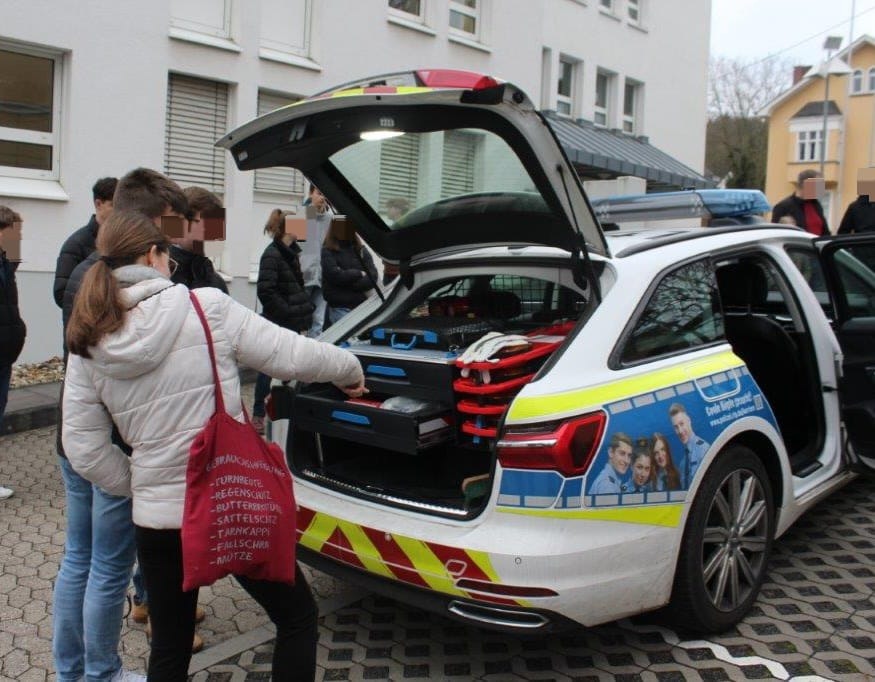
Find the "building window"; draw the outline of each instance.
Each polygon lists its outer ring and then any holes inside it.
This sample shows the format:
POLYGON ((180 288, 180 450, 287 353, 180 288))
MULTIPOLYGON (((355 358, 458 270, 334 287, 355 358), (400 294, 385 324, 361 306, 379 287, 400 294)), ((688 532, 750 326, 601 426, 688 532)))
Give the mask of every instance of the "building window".
POLYGON ((614 0, 600 0, 600 6, 605 9, 609 11, 613 12, 614 8, 614 6, 613 8, 614 0))
POLYGON ((630 23, 639 24, 640 20, 641 0, 627 0, 626 8, 627 10, 627 18, 630 23))
MULTIPOLYGON (((271 167, 254 170, 254 189, 259 192, 266 192, 281 195, 288 201, 301 200, 305 194, 305 178, 298 170, 286 167, 271 167)), ((259 91, 258 95, 257 112, 259 116, 293 103, 301 99, 291 96, 271 93, 264 91, 259 91)))
POLYGON ((861 70, 854 70, 852 75, 851 82, 851 91, 853 94, 860 93, 862 89, 863 74, 861 70))
POLYGON ((172 0, 171 7, 171 26, 219 38, 231 38, 231 0, 172 0))
POLYGON ((378 210, 383 216, 387 214, 387 201, 392 200, 406 202, 408 206, 418 206, 417 195, 420 173, 420 135, 411 134, 380 141, 378 210))
POLYGON ((306 58, 310 58, 312 0, 265 0, 261 5, 261 47, 281 53, 306 58))
POLYGON ((61 78, 61 55, 42 50, 14 47, 0 43, 0 175, 42 179, 58 179, 61 78))
POLYGON ((420 23, 424 23, 424 8, 425 0, 388 0, 388 7, 392 13, 407 19, 416 21, 420 23))
POLYGON ((575 110, 574 102, 576 98, 576 94, 574 84, 576 72, 576 63, 564 57, 560 57, 559 64, 559 76, 557 84, 557 100, 556 109, 557 113, 567 116, 571 116, 575 110))
POLYGON ((444 132, 444 145, 442 161, 441 186, 441 198, 447 198, 473 192, 475 187, 475 163, 477 152, 478 134, 453 130, 444 132))
POLYGON ((608 127, 611 118, 610 105, 610 95, 612 78, 609 74, 602 72, 598 72, 596 76, 596 86, 594 116, 594 122, 597 126, 608 127))
POLYGON ((180 75, 170 74, 168 81, 165 142, 165 168, 167 175, 182 185, 198 185, 216 193, 224 193, 224 184, 226 155, 225 150, 215 147, 214 143, 227 132, 228 86, 223 83, 180 75))
POLYGON ((868 69, 868 91, 875 91, 875 67, 868 69))
POLYGON ((639 115, 641 94, 641 85, 626 79, 624 90, 623 121, 623 132, 631 134, 637 134, 639 126, 639 115))
POLYGON ((821 149, 823 137, 822 129, 800 130, 797 135, 797 152, 796 161, 815 161, 820 159, 821 149))
POLYGON ((480 0, 449 0, 449 24, 452 31, 469 38, 478 38, 480 31, 480 0))

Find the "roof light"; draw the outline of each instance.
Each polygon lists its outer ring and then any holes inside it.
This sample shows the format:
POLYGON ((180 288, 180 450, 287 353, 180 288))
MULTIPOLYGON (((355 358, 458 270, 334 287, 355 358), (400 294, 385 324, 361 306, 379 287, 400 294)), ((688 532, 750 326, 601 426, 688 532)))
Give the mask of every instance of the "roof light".
POLYGON ((494 87, 499 84, 495 78, 486 75, 468 71, 447 69, 434 69, 430 70, 419 70, 415 72, 417 77, 425 87, 440 88, 453 88, 477 90, 494 87))
POLYGON ((694 218, 725 218, 749 216, 763 214, 769 211, 771 207, 763 193, 759 190, 741 189, 711 190, 701 190, 613 196, 590 200, 597 216, 601 222, 618 222, 694 218))
POLYGON ((403 131, 383 130, 373 130, 369 131, 364 131, 360 133, 360 139, 367 141, 378 141, 401 136, 405 134, 403 131))

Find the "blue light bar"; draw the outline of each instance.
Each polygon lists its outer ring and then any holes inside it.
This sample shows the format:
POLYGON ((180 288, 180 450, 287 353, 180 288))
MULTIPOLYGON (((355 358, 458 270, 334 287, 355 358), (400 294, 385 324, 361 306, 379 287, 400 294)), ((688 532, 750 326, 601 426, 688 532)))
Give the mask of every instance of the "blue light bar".
POLYGON ((769 212, 771 207, 763 193, 759 190, 737 189, 708 189, 632 195, 613 196, 590 200, 600 222, 605 223, 618 223, 634 221, 647 221, 692 218, 734 218, 759 215, 769 212))

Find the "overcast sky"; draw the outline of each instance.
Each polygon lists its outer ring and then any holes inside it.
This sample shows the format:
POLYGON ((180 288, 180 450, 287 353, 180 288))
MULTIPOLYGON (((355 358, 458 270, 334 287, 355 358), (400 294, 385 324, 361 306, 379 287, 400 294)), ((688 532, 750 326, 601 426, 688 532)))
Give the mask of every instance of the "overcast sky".
MULTIPOLYGON (((714 56, 738 57, 747 60, 759 59, 777 53, 795 64, 813 64, 825 58, 822 46, 826 35, 834 35, 843 37, 842 48, 848 44, 853 0, 712 0, 712 19, 711 52, 714 56)), ((854 38, 866 33, 875 37, 875 0, 855 0, 854 38)))

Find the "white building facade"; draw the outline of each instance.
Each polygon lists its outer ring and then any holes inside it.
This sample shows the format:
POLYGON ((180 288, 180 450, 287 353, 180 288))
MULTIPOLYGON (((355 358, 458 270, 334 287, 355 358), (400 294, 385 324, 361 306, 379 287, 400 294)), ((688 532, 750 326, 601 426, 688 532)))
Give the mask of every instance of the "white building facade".
POLYGON ((305 180, 289 169, 238 173, 229 155, 211 147, 219 135, 263 112, 337 84, 375 74, 423 68, 455 68, 487 73, 519 84, 543 108, 630 136, 645 136, 655 146, 698 172, 703 168, 711 0, 151 0, 147 2, 96 0, 2 0, 0 7, 0 201, 24 216, 23 261, 18 274, 22 312, 30 331, 20 362, 38 361, 61 353, 60 313, 50 295, 56 258, 64 239, 92 214, 91 186, 97 178, 145 166, 166 172, 183 186, 198 184, 222 195, 227 208, 227 241, 207 245, 219 269, 232 277, 231 292, 246 305, 256 305, 251 278, 266 242, 261 229, 271 209, 300 204, 305 180))

